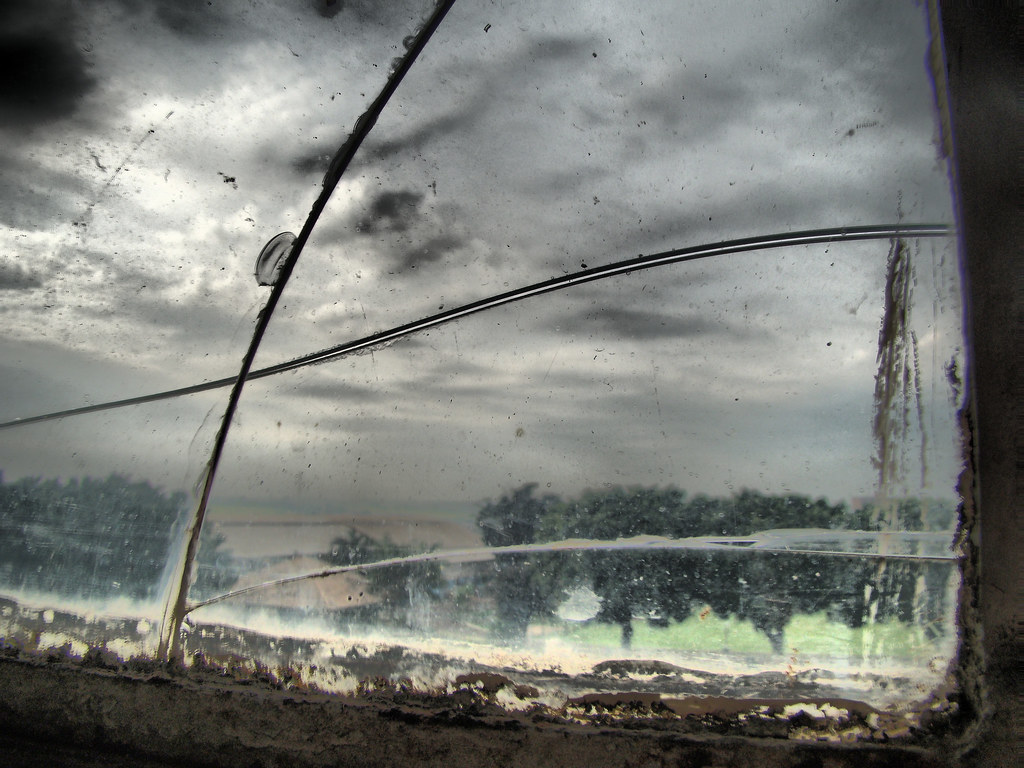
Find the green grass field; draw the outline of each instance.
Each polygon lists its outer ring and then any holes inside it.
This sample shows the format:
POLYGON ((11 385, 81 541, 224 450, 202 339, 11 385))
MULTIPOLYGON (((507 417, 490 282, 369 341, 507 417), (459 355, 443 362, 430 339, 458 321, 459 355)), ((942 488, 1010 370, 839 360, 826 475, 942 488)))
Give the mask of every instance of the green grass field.
MULTIPOLYGON (((941 652, 936 642, 927 639, 922 628, 893 621, 855 629, 832 621, 823 613, 795 616, 785 630, 785 647, 788 653, 828 656, 878 657, 909 660, 927 658, 941 652)), ((772 654, 772 648, 767 636, 755 629, 751 622, 734 618, 723 619, 710 613, 702 619, 696 614, 681 622, 671 621, 666 628, 653 627, 643 620, 633 620, 632 649, 716 652, 726 652, 742 654, 772 654)), ((531 626, 531 634, 542 636, 555 635, 574 645, 597 647, 616 647, 620 645, 621 632, 618 625, 594 622, 555 621, 531 626)))

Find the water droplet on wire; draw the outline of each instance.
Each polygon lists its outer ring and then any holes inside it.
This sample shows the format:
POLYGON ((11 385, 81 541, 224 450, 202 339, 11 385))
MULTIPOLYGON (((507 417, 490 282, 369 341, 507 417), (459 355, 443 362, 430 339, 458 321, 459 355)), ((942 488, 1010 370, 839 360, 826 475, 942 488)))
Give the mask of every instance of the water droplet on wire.
POLYGON ((262 249, 256 260, 254 274, 258 284, 262 286, 273 286, 277 281, 280 270, 296 239, 295 235, 290 232, 282 232, 271 239, 262 249))

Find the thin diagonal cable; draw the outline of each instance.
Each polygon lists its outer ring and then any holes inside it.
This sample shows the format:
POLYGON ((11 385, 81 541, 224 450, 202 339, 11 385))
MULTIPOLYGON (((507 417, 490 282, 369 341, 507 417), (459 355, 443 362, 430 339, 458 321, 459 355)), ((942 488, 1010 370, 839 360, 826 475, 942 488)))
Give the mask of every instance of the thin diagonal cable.
MULTIPOLYGON (((479 300, 405 324, 248 373, 246 380, 260 379, 343 356, 385 343, 489 309, 535 296, 618 275, 665 265, 726 255, 793 246, 896 238, 949 237, 954 232, 947 224, 886 224, 869 226, 829 228, 767 235, 680 248, 633 258, 576 272, 479 300)), ((170 390, 48 413, 0 423, 1 429, 180 397, 230 386, 237 381, 237 377, 228 377, 170 390)))
POLYGON ((232 387, 227 406, 208 462, 200 498, 188 528, 188 542, 175 574, 178 578, 178 588, 169 595, 165 610, 158 653, 167 660, 177 654, 180 638, 179 628, 185 615, 187 593, 190 585, 192 568, 198 550, 200 534, 216 474, 243 388, 270 320, 305 245, 342 176, 392 96, 416 59, 453 5, 456 0, 442 0, 416 35, 408 49, 369 108, 358 119, 351 134, 335 155, 323 179, 322 189, 284 261, 265 305, 258 317, 252 338, 232 387))

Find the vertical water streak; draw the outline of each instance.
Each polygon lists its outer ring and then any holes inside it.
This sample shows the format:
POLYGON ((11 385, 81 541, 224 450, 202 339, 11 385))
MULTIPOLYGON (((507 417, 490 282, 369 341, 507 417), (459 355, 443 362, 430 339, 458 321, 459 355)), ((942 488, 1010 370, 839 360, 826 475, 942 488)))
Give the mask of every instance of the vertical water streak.
POLYGON ((911 329, 914 272, 910 249, 902 238, 896 238, 892 242, 888 256, 883 315, 879 334, 874 399, 873 434, 877 449, 872 462, 878 473, 876 503, 882 517, 879 521, 883 530, 897 530, 896 500, 910 491, 907 485, 910 446, 915 438, 920 441, 921 484, 924 488, 927 470, 924 404, 921 391, 919 349, 916 333, 911 329))
MULTIPOLYGON (((917 334, 911 327, 914 276, 914 261, 910 247, 902 238, 894 238, 891 244, 887 262, 883 315, 879 334, 874 399, 873 434, 877 450, 872 461, 878 472, 875 505, 878 518, 875 522, 882 531, 899 530, 910 521, 900 519, 901 506, 909 508, 910 491, 908 477, 912 444, 915 439, 919 441, 920 489, 926 488, 927 466, 924 404, 921 389, 920 358, 917 334)), ((873 629, 879 610, 878 600, 887 591, 876 589, 867 602, 865 620, 865 640, 869 646, 873 641, 873 629)), ((879 586, 887 576, 887 560, 879 559, 873 582, 879 586)), ((923 583, 917 583, 913 599, 915 603, 921 600, 923 583)), ((887 554, 883 544, 879 554, 887 554)), ((882 616, 892 612, 884 609, 882 616)))

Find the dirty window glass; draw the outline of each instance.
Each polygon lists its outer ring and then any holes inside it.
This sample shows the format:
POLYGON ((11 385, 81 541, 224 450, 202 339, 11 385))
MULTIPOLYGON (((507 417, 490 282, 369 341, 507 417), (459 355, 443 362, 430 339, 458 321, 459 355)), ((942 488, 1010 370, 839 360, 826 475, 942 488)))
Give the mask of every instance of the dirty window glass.
MULTIPOLYGON (((185 654, 242 654, 301 672, 322 688, 347 691, 374 674, 433 687, 467 673, 501 673, 531 684, 544 701, 595 692, 836 696, 896 709, 941 684, 955 650, 957 425, 963 352, 953 214, 928 70, 923 12, 911 2, 876 5, 609 3, 455 4, 379 117, 317 222, 281 296, 233 418, 208 505, 179 641, 185 654)), ((10 389, 9 419, 232 377, 275 272, 252 268, 260 249, 282 231, 299 232, 334 154, 405 50, 428 6, 309 3, 270 8, 100 4, 46 39, 80 75, 53 114, 17 92, 18 172, 30 179, 7 213, 10 389), (139 63, 154 44, 174 66, 139 63)), ((36 554, 4 557, 4 596, 25 602, 24 588, 60 594, 61 571, 26 581, 27 569, 43 572, 71 492, 105 476, 159 495, 164 569, 120 607, 146 597, 150 651, 207 456, 228 394, 223 389, 0 431, 6 499, 50 482, 41 513, 12 501, 3 524, 38 542, 36 554)), ((137 538, 115 513, 86 550, 121 552, 137 538)), ((49 10, 18 15, 25 29, 55 29, 49 10)), ((115 506, 87 505, 89 520, 115 506)))
MULTIPOLYGON (((0 284, 4 329, 0 343, 0 423, 193 385, 234 375, 265 295, 252 277, 255 258, 264 242, 308 211, 331 153, 384 83, 405 38, 416 31, 430 3, 348 4, 315 1, 286 4, 104 1, 79 5, 47 0, 5 4, 0 13, 6 77, 0 92, 0 131, 5 149, 0 211, 0 284)), ((0 594, 19 605, 143 615, 145 629, 120 649, 153 651, 169 575, 223 409, 222 391, 22 426, 0 433, 1 519, 0 594)), ((20 621, 18 608, 7 606, 4 620, 20 621)), ((7 637, 22 635, 22 625, 4 625, 7 637)))

